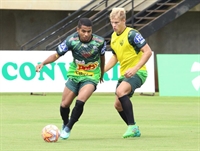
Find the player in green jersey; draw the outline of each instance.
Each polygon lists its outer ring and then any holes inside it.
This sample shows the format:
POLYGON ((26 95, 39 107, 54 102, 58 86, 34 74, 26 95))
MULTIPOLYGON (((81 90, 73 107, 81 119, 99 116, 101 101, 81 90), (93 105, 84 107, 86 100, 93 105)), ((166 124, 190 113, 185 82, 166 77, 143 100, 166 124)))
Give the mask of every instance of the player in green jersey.
POLYGON ((136 125, 134 117, 132 104, 130 100, 135 90, 140 87, 145 81, 147 77, 147 72, 145 64, 150 57, 152 53, 151 49, 142 36, 139 32, 132 28, 126 26, 126 13, 124 8, 114 8, 110 14, 110 21, 114 31, 111 37, 111 48, 113 52, 113 55, 108 62, 105 67, 105 72, 109 71, 118 61, 120 65, 120 77, 117 84, 116 93, 115 107, 121 117, 128 126, 127 131, 123 134, 123 138, 132 137, 139 137, 141 134, 138 126, 136 125))
POLYGON ((85 103, 96 89, 96 87, 99 82, 103 82, 103 78, 105 61, 106 41, 101 37, 92 33, 92 22, 87 18, 81 18, 78 23, 77 32, 70 35, 56 48, 56 53, 51 55, 45 60, 40 64, 36 65, 36 71, 39 72, 42 68, 45 65, 55 61, 60 57, 64 55, 66 52, 70 51, 72 52, 73 60, 70 64, 67 74, 68 79, 65 85, 66 85, 63 92, 62 99, 60 106, 60 114, 63 120, 63 124, 60 136, 62 139, 66 139, 69 137, 71 130, 73 126, 78 120, 83 113, 84 105, 85 103), (69 117, 70 111, 70 105, 76 97, 76 103, 69 117))

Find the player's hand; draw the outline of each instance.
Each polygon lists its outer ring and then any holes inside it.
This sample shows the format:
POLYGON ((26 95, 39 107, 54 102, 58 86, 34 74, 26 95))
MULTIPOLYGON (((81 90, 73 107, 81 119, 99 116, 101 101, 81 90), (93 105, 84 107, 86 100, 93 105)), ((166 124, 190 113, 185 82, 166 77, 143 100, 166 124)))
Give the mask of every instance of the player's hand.
POLYGON ((124 75, 126 78, 129 78, 135 75, 137 71, 137 70, 134 69, 136 68, 131 68, 127 70, 124 75))
POLYGON ((101 83, 103 83, 104 82, 103 77, 104 73, 101 73, 100 82, 101 83))
POLYGON ((40 72, 41 68, 42 70, 43 64, 38 64, 36 67, 36 72, 40 72))
POLYGON ((102 77, 100 79, 100 83, 103 83, 104 81, 102 77))

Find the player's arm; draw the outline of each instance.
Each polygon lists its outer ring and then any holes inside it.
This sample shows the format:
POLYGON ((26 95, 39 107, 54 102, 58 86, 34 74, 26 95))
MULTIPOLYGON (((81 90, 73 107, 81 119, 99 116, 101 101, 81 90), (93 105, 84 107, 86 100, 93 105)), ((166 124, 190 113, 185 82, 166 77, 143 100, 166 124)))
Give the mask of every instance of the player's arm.
POLYGON ((43 66, 47 64, 51 63, 57 60, 60 56, 59 57, 58 53, 56 53, 51 55, 50 56, 40 64, 44 65, 43 66))
POLYGON ((110 59, 106 64, 104 70, 104 72, 106 72, 110 70, 118 61, 118 60, 115 54, 113 52, 113 55, 110 59))
POLYGON ((148 60, 152 54, 152 51, 148 44, 147 45, 146 41, 139 32, 132 30, 131 32, 130 30, 128 37, 129 43, 133 46, 136 51, 136 53, 140 53, 141 50, 143 53, 141 58, 135 66, 129 69, 125 72, 125 77, 129 78, 130 77, 136 74, 136 73, 141 67, 145 65, 145 64, 148 60))
POLYGON ((36 66, 36 72, 39 72, 43 67, 45 65, 55 61, 60 57, 58 54, 59 53, 56 53, 51 55, 41 63, 36 66))
POLYGON ((101 73, 100 82, 103 82, 104 69, 105 65, 105 53, 103 56, 102 54, 100 58, 101 60, 101 73))
POLYGON ((143 53, 143 54, 140 60, 135 67, 138 71, 142 66, 146 64, 147 60, 148 61, 152 54, 152 51, 148 44, 146 44, 140 49, 143 53))
POLYGON ((56 53, 51 55, 40 64, 39 63, 36 67, 36 72, 38 72, 42 69, 44 65, 51 63, 55 61, 61 56, 65 54, 68 50, 68 46, 67 39, 65 40, 60 44, 58 46, 56 49, 56 53))
POLYGON ((106 47, 106 43, 105 41, 101 49, 100 55, 101 65, 100 63, 101 73, 100 82, 103 82, 104 69, 105 65, 105 55, 106 47))

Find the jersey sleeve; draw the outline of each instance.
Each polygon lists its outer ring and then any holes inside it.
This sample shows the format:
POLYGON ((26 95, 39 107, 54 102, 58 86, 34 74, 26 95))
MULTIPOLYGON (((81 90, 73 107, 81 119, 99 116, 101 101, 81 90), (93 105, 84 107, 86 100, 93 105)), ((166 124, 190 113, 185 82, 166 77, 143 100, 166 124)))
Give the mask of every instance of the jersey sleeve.
POLYGON ((112 54, 116 55, 115 51, 111 48, 111 50, 112 54))
POLYGON ((106 41, 104 41, 100 49, 101 49, 100 52, 101 55, 104 55, 107 48, 106 43, 106 41))
POLYGON ((128 36, 128 40, 130 44, 134 47, 137 52, 139 52, 142 47, 146 44, 146 41, 143 37, 138 31, 134 30, 130 30, 128 36))
POLYGON ((68 40, 68 38, 66 39, 60 44, 58 46, 56 50, 59 56, 62 56, 63 55, 69 50, 70 44, 68 40))

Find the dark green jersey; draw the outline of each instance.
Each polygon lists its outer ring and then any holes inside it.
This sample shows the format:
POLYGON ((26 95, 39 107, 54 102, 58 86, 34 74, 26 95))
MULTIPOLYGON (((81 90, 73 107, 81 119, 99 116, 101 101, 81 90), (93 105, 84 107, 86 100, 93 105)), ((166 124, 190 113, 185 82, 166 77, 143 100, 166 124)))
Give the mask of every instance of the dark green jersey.
POLYGON ((73 58, 73 62, 70 63, 70 66, 67 74, 68 78, 71 78, 78 82, 82 81, 86 81, 89 79, 96 83, 98 83, 101 75, 100 62, 100 56, 105 54, 106 48, 106 44, 105 39, 101 37, 94 34, 92 34, 92 40, 86 43, 80 41, 78 33, 77 32, 67 37, 56 49, 59 56, 60 56, 64 55, 67 51, 71 51, 72 53, 73 58))

